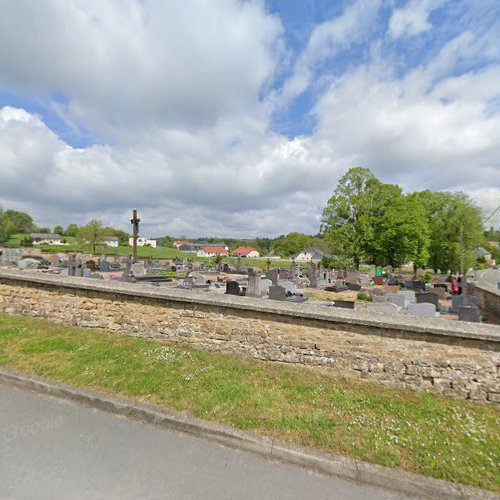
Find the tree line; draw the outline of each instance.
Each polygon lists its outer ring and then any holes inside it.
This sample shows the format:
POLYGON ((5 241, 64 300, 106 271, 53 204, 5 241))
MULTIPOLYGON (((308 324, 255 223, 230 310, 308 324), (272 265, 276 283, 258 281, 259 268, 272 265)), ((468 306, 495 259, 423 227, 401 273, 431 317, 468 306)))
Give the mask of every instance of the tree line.
POLYGON ((474 250, 484 238, 481 210, 466 193, 458 192, 438 192, 427 190, 405 194, 399 185, 384 183, 377 179, 369 169, 358 167, 349 170, 339 181, 333 195, 328 201, 322 215, 321 235, 334 246, 334 251, 351 259, 357 268, 361 262, 370 264, 400 266, 411 261, 415 267, 432 267, 435 272, 460 271, 461 258, 466 269, 475 264, 476 256, 474 250))

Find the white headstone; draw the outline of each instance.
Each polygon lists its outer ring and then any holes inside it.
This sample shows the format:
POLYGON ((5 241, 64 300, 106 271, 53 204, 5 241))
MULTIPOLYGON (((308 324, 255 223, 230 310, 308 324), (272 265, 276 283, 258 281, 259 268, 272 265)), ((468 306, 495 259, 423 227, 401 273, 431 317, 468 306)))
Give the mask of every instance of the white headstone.
POLYGON ((435 305, 431 303, 427 303, 423 303, 415 304, 412 303, 408 305, 408 314, 412 316, 427 318, 435 318, 439 316, 439 312, 436 312, 435 305))

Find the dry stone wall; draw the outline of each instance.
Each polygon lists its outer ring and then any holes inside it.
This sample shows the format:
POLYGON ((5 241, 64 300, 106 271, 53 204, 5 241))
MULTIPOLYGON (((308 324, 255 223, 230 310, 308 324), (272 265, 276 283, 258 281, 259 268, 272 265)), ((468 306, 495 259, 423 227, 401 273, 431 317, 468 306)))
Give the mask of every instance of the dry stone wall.
POLYGON ((0 273, 0 310, 9 313, 41 317, 64 324, 104 329, 163 342, 181 342, 195 347, 234 353, 264 360, 295 363, 311 366, 327 367, 338 372, 411 389, 438 392, 462 399, 500 403, 500 387, 498 375, 500 363, 499 344, 496 330, 490 335, 473 337, 428 333, 398 327, 390 328, 347 321, 343 322, 273 313, 264 310, 240 308, 223 304, 210 304, 191 301, 139 296, 121 286, 115 294, 109 286, 99 291, 77 286, 68 287, 55 284, 5 278, 0 273))

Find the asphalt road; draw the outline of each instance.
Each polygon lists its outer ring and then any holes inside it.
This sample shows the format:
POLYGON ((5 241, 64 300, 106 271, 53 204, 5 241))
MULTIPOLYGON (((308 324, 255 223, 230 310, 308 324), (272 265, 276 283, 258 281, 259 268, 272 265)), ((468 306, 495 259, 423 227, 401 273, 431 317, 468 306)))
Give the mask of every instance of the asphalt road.
MULTIPOLYGON (((494 269, 492 268, 487 270, 481 271, 479 276, 481 281, 481 279, 485 281, 485 282, 496 290, 497 290, 497 283, 500 282, 500 269, 494 269)), ((500 294, 500 291, 497 292, 500 294)))
POLYGON ((130 498, 201 499, 315 499, 371 499, 409 498, 392 492, 357 484, 338 478, 320 475, 297 467, 272 462, 251 453, 235 450, 181 433, 161 429, 100 411, 79 406, 66 401, 0 384, 0 499, 126 499, 130 498))

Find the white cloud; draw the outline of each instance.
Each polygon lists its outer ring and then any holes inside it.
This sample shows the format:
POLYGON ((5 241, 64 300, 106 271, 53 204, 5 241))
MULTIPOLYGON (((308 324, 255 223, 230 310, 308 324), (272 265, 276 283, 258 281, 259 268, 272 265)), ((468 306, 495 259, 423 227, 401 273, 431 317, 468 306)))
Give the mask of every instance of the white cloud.
POLYGON ((449 0, 409 0, 405 6, 394 11, 390 19, 388 33, 391 38, 410 37, 429 30, 432 27, 428 19, 430 13, 445 4, 449 0))
POLYGON ((266 12, 262 2, 192 0, 188 2, 47 0, 33 3, 26 0, 8 0, 3 7, 8 16, 0 16, 0 87, 39 96, 58 89, 70 102, 53 104, 68 122, 80 124, 104 139, 103 143, 77 149, 58 137, 40 117, 16 107, 0 109, 0 204, 34 213, 39 224, 83 223, 94 217, 128 230, 131 208, 138 208, 147 234, 261 236, 297 231, 317 232, 321 211, 339 176, 353 165, 369 166, 384 181, 401 183, 408 192, 424 188, 468 190, 487 212, 500 197, 500 125, 499 92, 500 67, 498 62, 467 72, 455 70, 464 61, 475 61, 485 53, 496 58, 495 37, 489 32, 480 37, 468 31, 448 43, 428 62, 403 75, 396 74, 394 61, 380 57, 382 50, 365 52, 373 58, 367 63, 352 62, 344 73, 323 73, 322 63, 357 43, 382 45, 385 40, 368 40, 370 23, 377 17, 379 2, 355 2, 341 15, 315 28, 281 95, 291 100, 321 76, 333 83, 316 96, 317 128, 310 134, 290 139, 269 129, 275 94, 269 86, 280 66, 283 49, 283 30, 279 18, 266 12))

